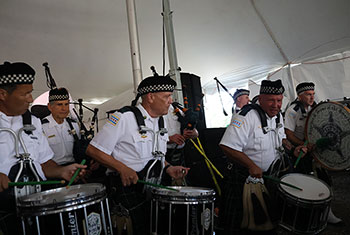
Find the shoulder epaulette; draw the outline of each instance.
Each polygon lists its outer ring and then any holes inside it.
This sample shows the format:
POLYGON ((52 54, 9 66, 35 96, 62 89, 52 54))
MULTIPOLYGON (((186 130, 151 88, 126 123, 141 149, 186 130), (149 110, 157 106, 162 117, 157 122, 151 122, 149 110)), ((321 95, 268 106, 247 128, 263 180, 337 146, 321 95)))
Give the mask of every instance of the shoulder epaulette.
MULTIPOLYGON (((268 131, 267 123, 267 119, 265 111, 261 108, 261 106, 255 103, 251 104, 248 104, 243 107, 239 113, 239 115, 244 116, 250 111, 253 109, 256 110, 259 116, 262 126, 263 133, 266 134, 268 131)), ((276 122, 276 126, 280 126, 281 125, 280 122, 281 116, 280 111, 277 115, 276 122)))
POLYGON ((307 113, 306 115, 306 111, 304 105, 300 102, 302 101, 300 101, 296 99, 297 100, 294 100, 291 104, 291 105, 295 104, 295 107, 292 109, 296 112, 300 109, 301 112, 304 117, 306 117, 307 113))
POLYGON ((68 120, 73 123, 77 123, 77 121, 69 117, 67 117, 66 119, 68 122, 68 120))
POLYGON ((49 120, 45 118, 44 117, 41 121, 42 125, 43 124, 49 123, 49 120))
MULTIPOLYGON (((141 112, 137 107, 133 106, 124 106, 124 107, 118 110, 118 112, 123 113, 130 111, 134 113, 139 129, 140 134, 144 134, 147 132, 143 130, 142 131, 142 127, 145 127, 145 123, 144 119, 145 119, 141 112)), ((162 116, 160 117, 159 118, 158 124, 160 129, 164 128, 164 120, 162 116)))

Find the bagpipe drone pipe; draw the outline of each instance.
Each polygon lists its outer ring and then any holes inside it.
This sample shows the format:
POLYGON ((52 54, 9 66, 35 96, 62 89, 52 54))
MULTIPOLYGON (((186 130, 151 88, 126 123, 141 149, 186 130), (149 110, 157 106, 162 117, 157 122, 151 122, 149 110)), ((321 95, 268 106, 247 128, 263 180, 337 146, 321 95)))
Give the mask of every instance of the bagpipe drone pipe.
MULTIPOLYGON (((74 139, 73 155, 76 162, 79 163, 84 159, 88 160, 87 161, 87 165, 89 166, 91 161, 91 157, 87 156, 85 152, 90 142, 94 136, 95 122, 96 124, 97 117, 97 113, 98 109, 95 109, 93 118, 92 118, 89 130, 88 130, 83 122, 82 117, 82 113, 81 111, 79 116, 75 109, 73 109, 74 113, 75 113, 80 125, 80 137, 79 139, 78 135, 73 133, 74 139)), ((79 99, 79 104, 81 103, 81 99, 79 99)))

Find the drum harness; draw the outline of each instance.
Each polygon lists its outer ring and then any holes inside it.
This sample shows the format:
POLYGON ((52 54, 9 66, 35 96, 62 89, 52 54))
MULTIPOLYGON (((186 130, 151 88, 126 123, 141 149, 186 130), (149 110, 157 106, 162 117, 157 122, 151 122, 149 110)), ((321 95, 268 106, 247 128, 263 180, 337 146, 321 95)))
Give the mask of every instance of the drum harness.
MULTIPOLYGON (((122 113, 130 111, 134 113, 139 129, 139 133, 144 136, 147 132, 151 132, 153 136, 153 141, 152 154, 155 158, 148 162, 145 168, 139 172, 137 172, 139 177, 144 179, 145 181, 157 184, 160 184, 162 175, 165 170, 166 172, 165 161, 165 155, 159 149, 159 143, 158 139, 159 135, 163 135, 167 133, 167 129, 164 126, 164 120, 162 116, 159 118, 158 122, 159 130, 155 132, 155 131, 150 128, 146 127, 143 116, 141 112, 137 107, 133 106, 126 106, 118 110, 118 111, 122 113), (156 163, 160 161, 160 173, 158 177, 152 177, 151 169, 156 168, 156 163)), ((129 211, 131 211, 139 206, 143 203, 137 205, 131 208, 125 208, 120 202, 117 206, 117 214, 122 217, 127 217, 130 215, 129 211)), ((151 186, 144 185, 144 189, 142 190, 150 189, 151 186)), ((169 166, 171 165, 166 165, 169 166)))
MULTIPOLYGON (((27 175, 27 171, 30 170, 36 181, 40 181, 40 178, 37 172, 33 163, 33 159, 30 156, 30 154, 27 149, 22 136, 23 130, 26 134, 31 135, 34 130, 36 129, 34 125, 32 125, 31 120, 31 114, 28 110, 22 115, 23 121, 23 127, 19 129, 17 134, 13 129, 0 127, 0 131, 4 131, 8 132, 13 136, 15 144, 15 156, 18 160, 18 164, 19 168, 14 180, 14 182, 18 182, 22 174, 23 178, 23 181, 29 181, 29 175, 27 175), (19 153, 19 144, 23 149, 24 153, 19 153)), ((27 185, 22 188, 14 187, 14 192, 16 200, 22 196, 27 195, 41 191, 41 185, 27 185)), ((15 168, 10 168, 13 169, 15 168)))
MULTIPOLYGON (((287 165, 284 158, 285 154, 285 151, 280 140, 278 135, 280 127, 281 128, 282 128, 282 124, 280 123, 281 117, 282 116, 280 112, 277 114, 276 123, 276 128, 274 129, 268 126, 267 123, 267 119, 265 111, 260 107, 260 105, 253 103, 255 104, 251 104, 245 105, 239 113, 239 115, 245 116, 247 113, 253 109, 257 111, 259 117, 262 125, 262 130, 264 134, 266 134, 272 130, 275 134, 275 141, 274 145, 277 152, 278 152, 278 156, 275 159, 271 164, 268 171, 268 174, 272 176, 278 176, 279 173, 281 169, 285 168, 287 165)), ((232 163, 228 167, 229 171, 232 167, 232 163)), ((262 182, 263 184, 263 180, 261 177, 262 182)))

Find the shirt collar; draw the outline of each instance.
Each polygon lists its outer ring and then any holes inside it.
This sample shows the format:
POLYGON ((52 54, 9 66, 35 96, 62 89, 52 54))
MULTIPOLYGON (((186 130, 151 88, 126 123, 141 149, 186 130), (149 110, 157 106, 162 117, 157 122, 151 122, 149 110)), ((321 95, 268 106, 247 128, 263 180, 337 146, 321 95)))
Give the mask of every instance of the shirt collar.
POLYGON ((155 118, 152 118, 147 111, 142 105, 143 104, 138 104, 137 107, 141 112, 145 119, 146 120, 153 122, 154 122, 154 121, 159 119, 159 117, 155 118))
MULTIPOLYGON (((50 115, 46 117, 49 122, 49 127, 51 128, 57 126, 61 125, 60 124, 59 125, 53 117, 51 113, 50 115)), ((64 122, 62 123, 63 125, 66 120, 64 118, 64 122)))

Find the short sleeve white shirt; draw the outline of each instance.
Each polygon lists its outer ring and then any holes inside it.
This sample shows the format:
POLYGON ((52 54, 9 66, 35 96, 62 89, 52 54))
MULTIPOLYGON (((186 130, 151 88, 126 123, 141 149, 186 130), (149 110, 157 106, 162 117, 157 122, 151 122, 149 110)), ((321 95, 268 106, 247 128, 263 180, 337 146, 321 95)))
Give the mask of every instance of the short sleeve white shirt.
MULTIPOLYGON (((178 120, 178 118, 177 114, 174 113, 174 108, 171 104, 169 107, 168 114, 164 116, 164 119, 167 124, 168 136, 172 136, 176 134, 181 134, 181 124, 178 120)), ((168 143, 167 146, 170 149, 174 149, 175 147, 178 149, 183 148, 185 144, 185 143, 180 146, 176 146, 176 144, 174 143, 168 143)), ((183 114, 181 110, 180 109, 179 111, 182 116, 183 114)))
POLYGON ((267 171, 270 165, 279 154, 277 148, 282 145, 282 141, 285 137, 282 116, 280 120, 282 127, 276 129, 276 121, 277 115, 271 118, 266 115, 267 119, 267 126, 273 130, 265 134, 263 133, 261 121, 257 111, 255 110, 251 110, 244 116, 235 113, 232 119, 231 124, 228 126, 220 143, 230 148, 244 153, 259 167, 264 171, 267 171))
MULTIPOLYGON (((111 115, 107 122, 103 127, 101 131, 97 133, 90 143, 92 145, 101 151, 111 156, 136 171, 142 170, 148 162, 149 160, 154 159, 152 153, 153 149, 154 137, 152 133, 148 132, 145 134, 140 134, 136 119, 133 112, 129 111, 122 113, 117 111, 111 115)), ((159 130, 158 123, 159 118, 152 118, 143 107, 140 103, 137 107, 138 107, 144 117, 146 127, 150 128, 156 132, 159 130)), ((162 135, 164 136, 158 135, 158 147, 156 150, 161 151, 164 155, 166 152, 166 144, 168 140, 168 134, 162 135)), ((164 126, 166 129, 166 122, 164 122, 164 126)))
MULTIPOLYGON (((294 109, 297 104, 292 104, 294 105, 289 106, 285 114, 285 128, 293 132, 296 137, 301 140, 304 140, 305 136, 304 135, 304 131, 307 117, 303 116, 300 107, 297 112, 294 109)), ((307 115, 310 111, 311 111, 312 107, 308 106, 309 107, 305 110, 307 115)))
MULTIPOLYGON (((49 160, 53 157, 53 153, 48 143, 46 138, 43 134, 42 127, 41 123, 39 119, 32 115, 32 125, 34 125, 36 129, 29 135, 24 132, 22 134, 23 140, 28 152, 33 160, 36 169, 38 173, 43 180, 47 180, 42 169, 41 165, 49 160)), ((8 175, 12 166, 16 164, 18 160, 15 156, 15 142, 12 134, 6 131, 0 131, 0 148, 1 152, 0 163, 0 172, 8 175)), ((9 128, 18 133, 19 129, 23 127, 23 121, 22 116, 8 116, 1 112, 0 113, 0 127, 5 128, 9 128)), ((19 152, 20 154, 24 153, 23 147, 19 143, 19 152)))
MULTIPOLYGON (((68 163, 74 162, 73 152, 74 138, 71 132, 71 128, 65 118, 63 124, 58 124, 53 117, 51 113, 50 115, 45 118, 50 122, 42 124, 44 134, 48 140, 50 146, 54 153, 53 159, 56 163, 60 165, 68 163)), ((73 127, 79 136, 79 127, 76 122, 72 122, 73 127)))

